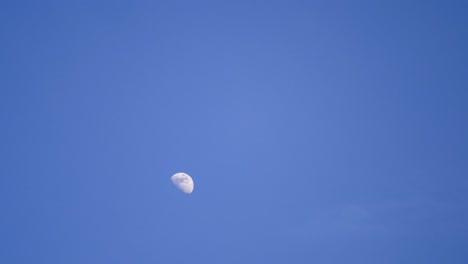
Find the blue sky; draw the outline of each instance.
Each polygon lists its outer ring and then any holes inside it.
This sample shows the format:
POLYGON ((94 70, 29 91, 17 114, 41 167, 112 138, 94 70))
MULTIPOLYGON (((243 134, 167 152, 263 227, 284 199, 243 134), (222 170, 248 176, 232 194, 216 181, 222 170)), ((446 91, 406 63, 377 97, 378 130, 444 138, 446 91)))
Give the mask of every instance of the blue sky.
POLYGON ((79 1, 74 3, 46 2, 18 5, 1 4, 0 13, 0 144, 0 263, 406 263, 468 263, 468 235, 468 73, 468 5, 462 2, 355 5, 312 4, 305 1, 226 1, 195 3, 180 1, 98 3, 79 1), (171 184, 170 175, 182 171, 192 175, 196 187, 190 196, 179 191, 171 184))

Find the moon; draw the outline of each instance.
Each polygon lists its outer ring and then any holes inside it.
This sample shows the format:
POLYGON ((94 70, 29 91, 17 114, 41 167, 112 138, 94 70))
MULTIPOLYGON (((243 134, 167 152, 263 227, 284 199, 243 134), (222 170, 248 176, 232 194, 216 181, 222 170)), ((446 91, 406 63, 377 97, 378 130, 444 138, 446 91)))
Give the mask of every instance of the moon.
POLYGON ((171 178, 172 183, 179 189, 183 192, 188 194, 192 193, 194 187, 194 183, 192 179, 188 174, 181 172, 174 174, 171 178))

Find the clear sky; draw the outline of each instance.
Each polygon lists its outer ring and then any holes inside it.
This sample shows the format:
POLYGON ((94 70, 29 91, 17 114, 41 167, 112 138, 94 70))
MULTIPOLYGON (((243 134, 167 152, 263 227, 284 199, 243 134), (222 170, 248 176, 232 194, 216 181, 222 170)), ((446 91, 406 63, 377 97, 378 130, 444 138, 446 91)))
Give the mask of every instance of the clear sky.
POLYGON ((224 263, 282 263, 380 263, 468 263, 468 3, 461 1, 392 2, 388 4, 314 4, 310 1, 110 1, 104 4, 93 1, 36 1, 32 3, 0 4, 0 263, 56 264, 95 263, 224 263), (191 175, 196 185, 192 194, 185 194, 172 185, 170 175, 182 171, 191 175))

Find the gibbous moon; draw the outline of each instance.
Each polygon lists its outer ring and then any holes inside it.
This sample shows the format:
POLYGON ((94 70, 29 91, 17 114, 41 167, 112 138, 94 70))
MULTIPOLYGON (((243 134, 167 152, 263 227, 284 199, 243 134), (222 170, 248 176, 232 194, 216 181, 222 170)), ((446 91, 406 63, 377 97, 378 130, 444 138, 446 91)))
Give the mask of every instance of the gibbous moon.
POLYGON ((172 183, 178 188, 185 193, 189 194, 192 193, 194 186, 193 180, 192 179, 188 174, 180 172, 173 175, 171 178, 172 183))

